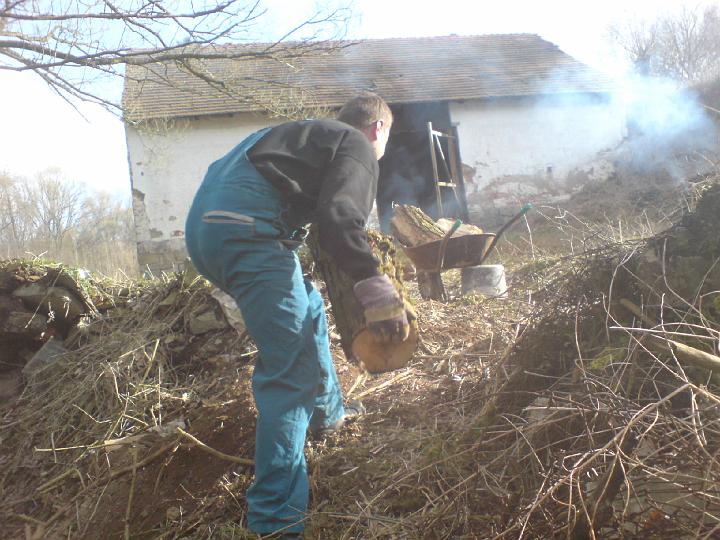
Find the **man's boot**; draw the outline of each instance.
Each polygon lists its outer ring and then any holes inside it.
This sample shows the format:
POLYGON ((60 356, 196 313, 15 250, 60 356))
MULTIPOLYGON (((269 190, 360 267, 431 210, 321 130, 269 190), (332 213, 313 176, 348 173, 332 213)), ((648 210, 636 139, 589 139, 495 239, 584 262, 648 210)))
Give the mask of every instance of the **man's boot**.
POLYGON ((360 417, 365 414, 366 410, 362 402, 358 400, 353 400, 344 406, 344 416, 332 425, 315 430, 312 431, 312 436, 317 439, 319 439, 334 434, 344 426, 356 420, 360 417))

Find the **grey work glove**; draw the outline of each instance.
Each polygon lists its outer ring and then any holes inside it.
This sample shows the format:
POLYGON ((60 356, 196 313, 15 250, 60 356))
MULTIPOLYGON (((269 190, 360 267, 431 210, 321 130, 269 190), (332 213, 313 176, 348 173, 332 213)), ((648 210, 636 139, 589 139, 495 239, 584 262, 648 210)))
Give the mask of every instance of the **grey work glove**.
POLYGON ((391 280, 385 274, 361 280, 355 284, 353 289, 355 296, 363 308, 367 326, 378 338, 381 343, 400 343, 409 337, 410 327, 404 303, 399 296, 391 280))

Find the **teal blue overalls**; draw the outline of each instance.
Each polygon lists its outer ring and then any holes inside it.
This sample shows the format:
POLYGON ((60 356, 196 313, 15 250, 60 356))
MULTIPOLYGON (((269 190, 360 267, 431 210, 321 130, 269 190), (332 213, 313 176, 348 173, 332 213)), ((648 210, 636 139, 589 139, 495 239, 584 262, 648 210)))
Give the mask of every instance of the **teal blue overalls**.
POLYGON ((314 430, 333 425, 344 415, 341 391, 330 353, 323 299, 310 281, 304 279, 295 249, 300 245, 283 220, 285 206, 278 192, 260 174, 247 157, 247 152, 268 130, 261 130, 247 138, 224 157, 212 163, 193 201, 186 223, 186 243, 191 260, 201 274, 218 287, 233 296, 241 311, 247 328, 259 351, 253 374, 253 390, 258 411, 255 454, 255 481, 247 492, 249 529, 260 534, 278 531, 299 532, 303 530, 308 501, 308 484, 304 445, 308 427, 314 430))

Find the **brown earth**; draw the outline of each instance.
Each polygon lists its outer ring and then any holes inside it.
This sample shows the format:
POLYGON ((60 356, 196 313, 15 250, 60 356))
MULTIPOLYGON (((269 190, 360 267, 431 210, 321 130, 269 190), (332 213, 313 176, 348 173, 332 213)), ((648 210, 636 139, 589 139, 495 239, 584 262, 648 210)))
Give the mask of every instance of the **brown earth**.
MULTIPOLYGON (((710 539, 718 531, 720 470, 712 457, 720 450, 715 408, 720 387, 711 372, 682 364, 668 352, 647 352, 645 334, 668 335, 716 356, 720 317, 719 283, 715 281, 719 248, 720 187, 710 182, 674 206, 675 220, 644 238, 601 226, 578 213, 576 220, 549 214, 530 225, 533 238, 516 230, 494 257, 506 263, 510 290, 505 300, 459 295, 459 271, 445 272, 450 302, 422 301, 413 284, 409 287, 418 309, 422 343, 409 368, 375 377, 347 362, 333 333, 333 353, 346 397, 363 399, 368 415, 334 437, 308 443, 306 451, 311 479, 311 507, 305 538, 518 538, 591 538, 590 528, 598 538, 678 538, 691 530, 710 539), (619 300, 635 303, 642 315, 627 310, 619 300), (541 238, 545 234, 556 244, 554 253, 541 238), (662 499, 668 485, 673 487, 672 500, 662 499), (708 480, 701 487, 693 483, 696 477, 708 480), (668 302, 674 294, 686 302, 668 302)), ((208 453, 177 433, 178 426, 218 452, 252 459, 255 415, 249 386, 253 343, 228 325, 192 334, 193 321, 205 313, 222 313, 205 283, 181 274, 160 282, 111 286, 95 283, 84 287, 99 313, 86 321, 82 331, 62 334, 70 353, 30 381, 18 400, 0 410, 0 513, 8 538, 256 538, 244 529, 244 493, 252 478, 251 468, 208 453), (107 439, 123 439, 130 444, 107 446, 107 439)), ((3 305, 17 306, 7 295, 19 285, 16 272, 44 279, 51 269, 41 265, 19 266, 13 263, 0 271, 3 305)), ((21 366, 28 353, 13 350, 13 366, 21 366)), ((662 194, 651 193, 646 200, 673 206, 662 194)), ((43 335, 29 337, 30 354, 43 342, 43 335)))

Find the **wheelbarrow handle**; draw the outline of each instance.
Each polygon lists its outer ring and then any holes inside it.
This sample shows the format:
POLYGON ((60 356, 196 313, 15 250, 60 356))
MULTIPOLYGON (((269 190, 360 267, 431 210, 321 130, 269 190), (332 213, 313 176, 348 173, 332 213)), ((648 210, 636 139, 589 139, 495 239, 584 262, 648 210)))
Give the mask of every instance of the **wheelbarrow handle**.
POLYGON ((441 242, 438 255, 438 263, 436 269, 436 273, 441 272, 444 261, 445 254, 448 241, 457 230, 462 224, 462 222, 460 219, 456 219, 452 226, 442 239, 441 242))
POLYGON ((479 264, 482 264, 487 258, 490 254, 496 245, 498 240, 503 233, 511 226, 515 223, 526 214, 529 210, 533 208, 533 203, 526 203, 517 214, 516 214, 498 230, 481 260, 479 264))

